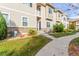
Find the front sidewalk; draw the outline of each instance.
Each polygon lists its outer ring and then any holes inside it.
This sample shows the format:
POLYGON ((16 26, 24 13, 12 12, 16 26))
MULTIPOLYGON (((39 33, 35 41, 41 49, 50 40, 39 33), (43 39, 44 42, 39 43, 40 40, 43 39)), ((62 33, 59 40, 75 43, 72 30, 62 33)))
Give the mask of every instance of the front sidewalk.
MULTIPOLYGON (((68 56, 68 47, 71 40, 77 37, 79 37, 79 33, 74 34, 76 35, 64 36, 66 37, 56 38, 52 37, 53 40, 50 42, 37 53, 36 56, 68 56)), ((47 35, 45 36, 50 38, 50 36, 46 34, 47 35)), ((45 35, 45 34, 44 33, 44 35, 45 35)))

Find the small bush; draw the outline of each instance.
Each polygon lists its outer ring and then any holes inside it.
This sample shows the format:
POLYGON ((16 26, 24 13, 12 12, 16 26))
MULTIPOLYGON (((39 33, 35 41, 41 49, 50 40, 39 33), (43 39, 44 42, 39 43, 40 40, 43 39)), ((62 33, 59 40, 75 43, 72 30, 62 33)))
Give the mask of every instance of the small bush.
POLYGON ((36 30, 32 28, 30 28, 28 32, 30 36, 31 35, 36 35, 37 34, 37 30, 36 30))
POLYGON ((64 30, 64 25, 62 23, 58 23, 54 25, 53 26, 53 32, 63 32, 64 30))
POLYGON ((57 38, 70 35, 76 34, 76 32, 72 31, 74 32, 62 32, 50 33, 49 35, 53 36, 57 38))
POLYGON ((76 30, 68 29, 64 29, 64 32, 72 32, 76 30))
POLYGON ((75 30, 78 32, 79 32, 79 29, 75 30))

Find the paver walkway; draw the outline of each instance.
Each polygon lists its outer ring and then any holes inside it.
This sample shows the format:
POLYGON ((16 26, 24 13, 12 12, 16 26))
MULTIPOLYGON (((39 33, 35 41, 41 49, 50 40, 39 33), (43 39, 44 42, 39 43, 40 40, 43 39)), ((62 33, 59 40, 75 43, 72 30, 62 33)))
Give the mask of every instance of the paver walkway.
POLYGON ((37 56, 68 56, 68 47, 71 40, 77 37, 79 37, 79 33, 74 34, 76 35, 72 35, 59 38, 55 38, 50 36, 46 34, 42 34, 45 35, 47 37, 54 39, 50 42, 39 51, 36 55, 37 56))

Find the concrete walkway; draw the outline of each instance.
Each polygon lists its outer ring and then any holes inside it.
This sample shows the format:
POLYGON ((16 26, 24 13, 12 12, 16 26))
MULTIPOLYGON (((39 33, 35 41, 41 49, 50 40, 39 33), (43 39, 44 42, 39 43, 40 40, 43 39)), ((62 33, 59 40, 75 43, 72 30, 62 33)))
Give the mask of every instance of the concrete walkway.
POLYGON ((45 35, 47 37, 54 39, 50 42, 39 51, 36 55, 37 56, 68 56, 68 47, 71 40, 77 37, 79 37, 79 33, 74 34, 76 35, 72 35, 59 38, 55 38, 50 36, 46 34, 42 34, 45 35))

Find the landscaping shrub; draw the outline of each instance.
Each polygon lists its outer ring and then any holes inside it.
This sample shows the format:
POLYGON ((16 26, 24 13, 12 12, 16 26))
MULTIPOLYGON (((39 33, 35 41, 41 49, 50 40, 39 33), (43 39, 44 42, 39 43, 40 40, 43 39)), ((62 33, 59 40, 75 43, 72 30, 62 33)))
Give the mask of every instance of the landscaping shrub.
POLYGON ((75 30, 78 32, 79 32, 79 29, 75 30))
POLYGON ((5 39, 7 36, 7 25, 5 20, 1 13, 0 14, 0 40, 3 39, 5 39))
POLYGON ((63 32, 64 30, 64 25, 61 23, 55 23, 57 24, 53 25, 53 32, 63 32))
POLYGON ((72 35, 76 33, 77 32, 72 31, 74 32, 62 32, 50 33, 49 35, 53 36, 57 38, 65 36, 72 35))
POLYGON ((72 32, 76 30, 70 29, 64 29, 64 32, 72 32))
POLYGON ((31 35, 36 35, 37 34, 37 30, 36 30, 32 28, 30 28, 28 32, 30 36, 31 35))

